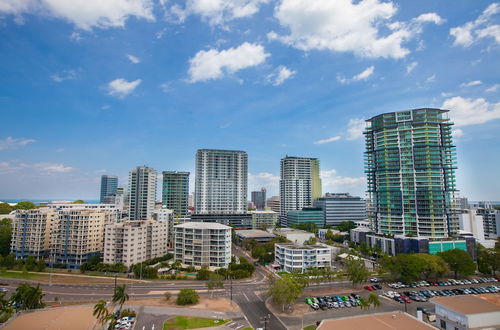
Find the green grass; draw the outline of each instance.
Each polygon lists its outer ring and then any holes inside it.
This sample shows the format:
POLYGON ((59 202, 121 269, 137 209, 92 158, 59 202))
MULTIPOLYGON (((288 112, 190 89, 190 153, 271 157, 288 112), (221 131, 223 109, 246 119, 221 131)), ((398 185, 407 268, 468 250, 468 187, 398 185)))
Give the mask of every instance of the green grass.
POLYGON ((252 330, 254 329, 250 327, 246 327, 241 330, 252 330))
POLYGON ((43 275, 28 273, 18 272, 14 272, 7 271, 3 272, 0 272, 0 278, 11 278, 16 279, 33 280, 38 279, 43 276, 43 275))
POLYGON ((167 330, 174 329, 176 330, 181 329, 189 329, 204 328, 218 326, 222 325, 230 321, 229 320, 206 318, 187 317, 181 316, 176 316, 176 317, 167 321, 163 325, 163 330, 167 330))
POLYGON ((314 330, 318 328, 314 325, 310 325, 303 328, 305 329, 302 330, 314 330))

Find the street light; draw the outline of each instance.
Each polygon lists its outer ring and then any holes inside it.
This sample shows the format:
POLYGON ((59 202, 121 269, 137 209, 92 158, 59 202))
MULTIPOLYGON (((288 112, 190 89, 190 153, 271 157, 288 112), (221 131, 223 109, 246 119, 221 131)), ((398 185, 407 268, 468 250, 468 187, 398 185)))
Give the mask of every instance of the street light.
POLYGON ((266 315, 268 316, 261 317, 261 318, 260 322, 263 323, 263 329, 266 330, 267 330, 267 326, 270 320, 270 314, 266 315))

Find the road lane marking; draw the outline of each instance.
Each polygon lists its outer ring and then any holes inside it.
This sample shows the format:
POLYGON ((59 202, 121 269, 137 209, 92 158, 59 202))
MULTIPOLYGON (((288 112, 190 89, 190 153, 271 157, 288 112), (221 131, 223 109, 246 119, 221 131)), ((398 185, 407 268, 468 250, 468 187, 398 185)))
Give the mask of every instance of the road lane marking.
POLYGON ((250 301, 250 300, 246 294, 244 292, 243 294, 247 300, 249 303, 250 301))

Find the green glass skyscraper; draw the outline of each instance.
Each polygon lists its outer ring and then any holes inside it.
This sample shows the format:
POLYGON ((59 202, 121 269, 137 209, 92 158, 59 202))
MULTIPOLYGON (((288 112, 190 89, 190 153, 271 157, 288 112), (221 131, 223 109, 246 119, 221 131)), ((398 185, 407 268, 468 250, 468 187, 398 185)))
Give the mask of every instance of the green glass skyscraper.
POLYGON ((453 124, 448 117, 448 110, 426 108, 382 114, 367 120, 365 163, 365 171, 367 175, 368 194, 371 202, 371 214, 376 233, 425 237, 445 237, 454 236, 458 230, 458 219, 454 206, 456 188, 455 179, 456 160, 455 147, 452 142, 451 128, 453 124))
POLYGON ((176 216, 184 216, 188 214, 189 185, 189 172, 165 171, 163 173, 162 205, 167 208, 173 210, 176 216))

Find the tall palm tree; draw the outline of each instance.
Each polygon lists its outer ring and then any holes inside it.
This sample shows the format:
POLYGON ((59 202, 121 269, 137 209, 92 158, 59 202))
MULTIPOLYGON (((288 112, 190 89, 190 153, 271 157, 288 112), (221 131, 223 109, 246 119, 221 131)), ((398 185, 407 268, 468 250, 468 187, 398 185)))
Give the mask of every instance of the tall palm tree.
POLYGON ((360 305, 359 305, 361 309, 369 309, 370 305, 367 300, 362 297, 358 300, 360 301, 360 305))
POLYGON ((126 285, 121 285, 123 286, 117 286, 116 288, 112 299, 113 303, 117 303, 120 305, 119 312, 121 312, 122 307, 124 303, 128 300, 129 300, 129 296, 126 292, 126 285))
POLYGON ((380 300, 378 295, 374 293, 370 293, 368 297, 368 304, 374 305, 373 306, 374 308, 379 307, 381 304, 380 300))
POLYGON ((114 330, 115 328, 116 323, 117 319, 116 315, 113 313, 108 313, 103 319, 103 323, 108 322, 109 322, 108 329, 109 330, 114 330))
POLYGON ((106 318, 109 313, 109 312, 106 306, 107 304, 105 300, 99 300, 97 304, 94 307, 93 312, 93 316, 95 316, 100 323, 104 323, 105 318, 106 318))

